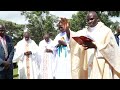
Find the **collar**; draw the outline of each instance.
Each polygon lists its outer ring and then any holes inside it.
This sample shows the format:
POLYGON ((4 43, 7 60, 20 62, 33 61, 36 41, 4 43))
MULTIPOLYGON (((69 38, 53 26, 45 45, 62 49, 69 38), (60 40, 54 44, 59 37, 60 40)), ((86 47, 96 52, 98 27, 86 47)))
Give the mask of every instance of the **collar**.
POLYGON ((93 27, 88 27, 88 30, 91 32, 95 30, 97 30, 102 26, 105 24, 101 22, 97 22, 99 23, 95 26, 93 27))

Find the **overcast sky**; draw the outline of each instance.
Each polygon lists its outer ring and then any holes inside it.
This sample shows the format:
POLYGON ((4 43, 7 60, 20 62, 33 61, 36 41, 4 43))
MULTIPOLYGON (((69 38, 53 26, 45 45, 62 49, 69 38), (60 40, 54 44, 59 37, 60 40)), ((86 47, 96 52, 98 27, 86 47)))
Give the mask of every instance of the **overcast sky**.
MULTIPOLYGON (((0 19, 14 22, 18 24, 23 24, 27 23, 27 20, 25 20, 25 17, 20 14, 20 11, 0 11, 0 19)), ((62 17, 71 18, 73 13, 74 14, 78 11, 50 11, 50 13, 59 17, 62 17)), ((112 19, 115 23, 116 20, 120 22, 120 18, 112 18, 112 19)))

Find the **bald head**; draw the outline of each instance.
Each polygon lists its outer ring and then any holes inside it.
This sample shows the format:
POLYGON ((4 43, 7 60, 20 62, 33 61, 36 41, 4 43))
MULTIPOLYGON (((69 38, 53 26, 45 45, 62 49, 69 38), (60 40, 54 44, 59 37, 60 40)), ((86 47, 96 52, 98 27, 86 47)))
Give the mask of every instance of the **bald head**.
POLYGON ((87 16, 91 16, 92 15, 96 18, 98 18, 98 16, 96 12, 94 11, 89 11, 87 15, 87 16))
POLYGON ((90 11, 89 13, 88 11, 87 18, 87 23, 89 27, 93 27, 97 25, 99 20, 98 17, 97 13, 94 11, 90 11))
POLYGON ((28 41, 30 37, 30 33, 28 32, 24 32, 24 35, 23 35, 26 41, 28 41))
POLYGON ((49 42, 49 38, 50 38, 49 34, 45 34, 43 38, 44 38, 46 42, 49 42))
POLYGON ((3 37, 5 33, 5 29, 6 30, 4 25, 0 25, 0 36, 3 37))

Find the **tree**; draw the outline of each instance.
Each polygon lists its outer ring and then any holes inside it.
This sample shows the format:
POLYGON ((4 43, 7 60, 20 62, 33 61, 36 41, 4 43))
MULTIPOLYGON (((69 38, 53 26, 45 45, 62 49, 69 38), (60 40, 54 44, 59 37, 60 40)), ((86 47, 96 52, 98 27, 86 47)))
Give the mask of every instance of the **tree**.
POLYGON ((18 41, 22 39, 23 35, 23 33, 24 25, 17 24, 9 21, 1 20, 0 19, 0 24, 1 24, 5 25, 6 29, 6 33, 11 36, 13 40, 13 44, 15 45, 18 41))
POLYGON ((116 33, 116 30, 120 23, 117 21, 111 25, 110 28, 112 29, 113 33, 116 33))
POLYGON ((55 25, 58 21, 58 17, 57 17, 54 15, 49 15, 45 17, 47 18, 46 19, 44 23, 44 31, 45 29, 44 33, 50 33, 51 34, 51 38, 54 39, 55 35, 56 37, 57 31, 55 28, 55 25))
POLYGON ((70 26, 71 30, 76 31, 77 31, 85 27, 86 26, 86 22, 85 18, 87 13, 86 11, 80 11, 78 12, 76 13, 78 14, 73 14, 72 17, 72 19, 70 19, 70 26))
MULTIPOLYGON (((71 26, 70 25, 71 30, 76 31, 77 31, 85 27, 86 25, 86 16, 88 11, 78 11, 77 14, 73 14, 72 17, 71 21, 70 19, 70 24, 71 26)), ((98 16, 103 23, 109 27, 113 28, 112 29, 115 27, 111 26, 115 23, 110 20, 111 17, 116 17, 114 16, 118 17, 120 15, 120 11, 97 11, 95 12, 99 15, 98 16)))
POLYGON ((43 38, 44 33, 48 33, 48 32, 52 34, 53 36, 51 37, 54 37, 56 32, 56 30, 54 26, 54 22, 55 24, 58 20, 58 17, 55 16, 50 14, 49 11, 23 11, 22 10, 21 15, 24 15, 28 21, 29 22, 27 26, 27 28, 28 28, 30 32, 32 37, 36 42, 38 44, 43 38))

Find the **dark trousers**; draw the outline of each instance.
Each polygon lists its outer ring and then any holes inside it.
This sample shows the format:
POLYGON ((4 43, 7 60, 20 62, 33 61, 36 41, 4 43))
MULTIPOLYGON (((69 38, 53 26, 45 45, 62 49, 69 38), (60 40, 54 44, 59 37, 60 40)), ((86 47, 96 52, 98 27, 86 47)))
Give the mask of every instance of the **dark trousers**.
POLYGON ((9 69, 5 70, 5 69, 1 71, 0 72, 0 79, 13 79, 13 68, 10 67, 9 69))

